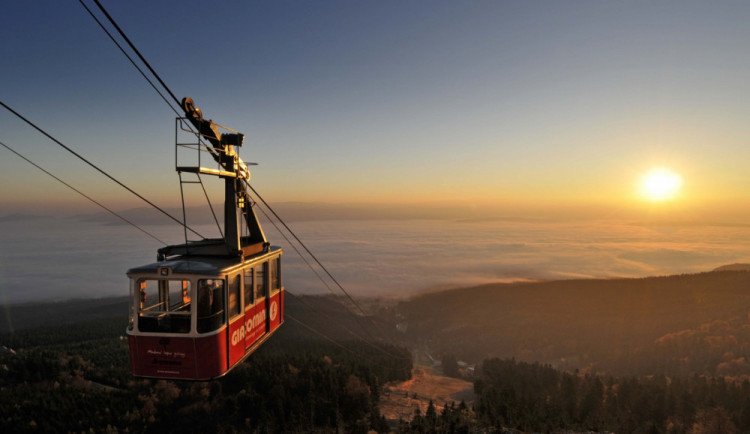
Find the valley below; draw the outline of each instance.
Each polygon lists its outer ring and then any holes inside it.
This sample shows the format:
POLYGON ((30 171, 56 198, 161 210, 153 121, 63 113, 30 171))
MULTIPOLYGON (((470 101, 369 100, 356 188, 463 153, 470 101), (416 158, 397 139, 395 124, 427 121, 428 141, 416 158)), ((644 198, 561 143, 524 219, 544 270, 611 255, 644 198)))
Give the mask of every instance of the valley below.
POLYGON ((287 294, 285 309, 291 319, 263 348, 221 380, 195 383, 137 379, 130 375, 125 330, 129 303, 125 297, 11 305, 0 311, 0 376, 2 427, 57 430, 106 429, 152 431, 164 426, 180 426, 199 416, 205 429, 250 431, 327 430, 394 432, 484 430, 630 432, 651 429, 656 432, 686 432, 721 422, 738 432, 750 428, 750 272, 737 267, 702 273, 634 279, 588 279, 490 284, 423 294, 409 299, 361 300, 368 313, 364 315, 343 298, 287 294), (238 403, 249 397, 264 413, 244 411, 238 403), (256 376, 271 369, 275 374, 265 379, 256 376), (319 388, 321 378, 328 378, 325 389, 319 388), (44 419, 37 417, 42 408, 48 409, 44 419), (77 400, 87 403, 81 407, 70 407, 77 400))

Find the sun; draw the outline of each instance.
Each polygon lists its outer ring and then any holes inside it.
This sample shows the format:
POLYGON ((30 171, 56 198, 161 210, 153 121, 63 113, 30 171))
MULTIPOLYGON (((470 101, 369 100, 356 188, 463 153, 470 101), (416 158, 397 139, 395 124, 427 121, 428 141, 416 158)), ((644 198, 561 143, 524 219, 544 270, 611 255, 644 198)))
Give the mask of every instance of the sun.
POLYGON ((641 177, 640 186, 640 192, 643 198, 653 201, 658 202, 674 199, 679 193, 683 183, 682 176, 666 168, 654 168, 641 177))

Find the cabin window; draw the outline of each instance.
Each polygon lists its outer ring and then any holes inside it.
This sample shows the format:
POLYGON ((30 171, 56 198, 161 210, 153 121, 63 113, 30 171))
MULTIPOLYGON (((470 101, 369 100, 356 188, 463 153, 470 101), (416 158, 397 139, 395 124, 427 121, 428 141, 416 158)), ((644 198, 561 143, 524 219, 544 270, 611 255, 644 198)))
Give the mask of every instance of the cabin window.
POLYGON ((266 296, 266 285, 265 272, 268 265, 267 263, 263 263, 255 268, 256 286, 256 298, 261 298, 266 296))
POLYGON ((170 280, 165 282, 168 286, 169 298, 169 311, 185 311, 189 312, 190 302, 189 281, 185 280, 177 281, 179 280, 170 280))
POLYGON ((187 333, 190 331, 190 311, 191 307, 190 290, 190 282, 186 280, 142 279, 137 282, 138 292, 138 327, 141 332, 187 333))
POLYGON ((197 331, 200 333, 205 333, 213 331, 217 329, 225 323, 224 296, 224 280, 216 279, 203 279, 198 281, 198 295, 197 331))
POLYGON ((281 268, 280 257, 277 257, 270 262, 270 272, 271 288, 273 292, 280 290, 281 286, 281 268))
POLYGON ((254 281, 253 268, 249 268, 244 270, 244 303, 245 307, 252 305, 254 300, 254 288, 253 283, 254 281))
POLYGON ((232 318, 237 315, 241 312, 241 301, 240 297, 241 281, 241 277, 239 273, 237 275, 230 277, 229 281, 228 296, 228 305, 229 317, 232 318))
POLYGON ((276 258, 277 270, 277 279, 278 289, 281 289, 283 284, 282 279, 281 257, 280 256, 276 258))

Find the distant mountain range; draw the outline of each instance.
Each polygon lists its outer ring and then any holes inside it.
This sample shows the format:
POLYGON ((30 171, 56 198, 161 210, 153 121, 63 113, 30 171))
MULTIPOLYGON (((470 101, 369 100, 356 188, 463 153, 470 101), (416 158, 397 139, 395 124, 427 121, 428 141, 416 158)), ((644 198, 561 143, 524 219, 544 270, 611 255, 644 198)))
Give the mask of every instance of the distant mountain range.
MULTIPOLYGON (((286 221, 354 220, 411 219, 469 219, 502 218, 507 214, 496 212, 488 213, 479 209, 456 205, 424 204, 415 205, 405 204, 376 204, 350 203, 342 204, 318 202, 282 202, 272 204, 273 209, 286 221)), ((171 224, 171 220, 162 213, 153 208, 142 207, 117 212, 129 220, 144 224, 171 224)), ((204 224, 213 223, 213 217, 207 205, 187 208, 188 224, 204 224)), ((117 224, 126 224, 121 220, 106 211, 86 214, 81 214, 73 217, 87 221, 117 224)), ((182 208, 166 208, 166 212, 180 219, 182 218, 182 208)), ((221 219, 223 210, 219 207, 215 209, 221 219)), ((261 212, 259 218, 264 218, 261 212)))
MULTIPOLYGON (((495 221, 500 220, 538 222, 557 222, 611 220, 613 215, 619 216, 618 220, 634 225, 651 226, 716 226, 749 227, 745 220, 719 215, 692 213, 690 218, 657 213, 644 220, 643 215, 633 210, 582 204, 560 204, 534 205, 510 202, 496 203, 483 203, 447 201, 397 203, 377 202, 351 202, 345 203, 288 201, 284 202, 271 202, 272 207, 286 220, 292 221, 408 219, 436 219, 466 221, 495 221)), ((170 219, 154 208, 143 207, 115 211, 139 224, 172 224, 170 219)), ((205 224, 214 222, 210 209, 204 202, 198 202, 193 206, 189 206, 187 210, 189 224, 205 224)), ((71 218, 115 224, 125 224, 122 220, 98 208, 93 212, 64 216, 71 218)), ((0 222, 20 220, 30 218, 46 218, 50 216, 14 213, 0 216, 0 222)), ((175 217, 182 219, 182 207, 167 207, 162 204, 162 208, 175 217)), ((214 207, 220 219, 222 214, 221 198, 215 200, 214 207)), ((60 214, 49 214, 58 219, 60 214)))
POLYGON ((714 271, 750 271, 750 264, 740 263, 733 263, 735 264, 731 264, 718 267, 713 270, 714 271))
MULTIPOLYGON (((550 222, 596 220, 611 220, 612 215, 620 215, 620 220, 639 225, 703 226, 707 225, 722 226, 748 226, 744 220, 727 220, 722 217, 705 216, 701 218, 684 219, 666 215, 650 215, 648 220, 644 220, 642 215, 622 209, 570 204, 566 205, 558 204, 546 206, 514 203, 491 204, 487 203, 455 202, 380 203, 366 202, 339 203, 325 202, 295 202, 271 202, 272 207, 286 220, 292 221, 315 220, 430 219, 442 219, 466 221, 486 221, 501 220, 550 222)), ((171 220, 156 209, 146 206, 116 211, 120 214, 141 224, 171 224, 171 220)), ((212 223, 213 219, 209 207, 204 202, 188 207, 188 221, 192 224, 212 223)), ((121 220, 105 211, 97 209, 92 212, 66 216, 87 221, 100 221, 105 223, 124 224, 121 220)), ((9 221, 30 218, 43 218, 49 216, 22 214, 0 215, 0 221, 9 221)), ((182 218, 182 208, 161 206, 164 210, 178 218, 182 218)), ((214 205, 217 215, 221 217, 221 202, 219 199, 214 205)), ((53 214, 57 219, 59 214, 53 214)))
POLYGON ((631 279, 605 279, 571 280, 525 283, 492 284, 426 294, 401 303, 397 308, 407 337, 437 354, 451 353, 466 361, 478 362, 488 357, 511 358, 549 363, 562 368, 589 368, 640 374, 654 366, 656 359, 688 358, 688 353, 711 359, 705 362, 705 370, 715 370, 724 359, 750 361, 750 273, 742 263, 722 268, 731 270, 685 275, 631 279), (667 336, 679 336, 680 345, 665 346, 667 336), (691 336, 692 341, 686 342, 684 336, 691 336))
POLYGON ((30 214, 15 213, 11 214, 0 216, 0 222, 6 222, 23 221, 43 219, 49 217, 45 216, 30 214))

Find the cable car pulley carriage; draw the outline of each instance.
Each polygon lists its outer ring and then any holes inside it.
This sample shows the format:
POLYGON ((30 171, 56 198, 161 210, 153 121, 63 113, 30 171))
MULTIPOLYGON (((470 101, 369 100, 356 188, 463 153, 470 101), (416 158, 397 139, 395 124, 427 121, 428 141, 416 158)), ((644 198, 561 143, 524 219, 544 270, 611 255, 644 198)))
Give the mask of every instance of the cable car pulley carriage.
POLYGON ((182 166, 176 157, 176 168, 182 181, 183 173, 207 174, 218 176, 224 180, 224 229, 222 238, 187 241, 183 244, 167 246, 158 250, 157 262, 130 269, 127 274, 130 279, 130 320, 127 331, 132 371, 135 376, 173 379, 204 380, 222 376, 254 351, 283 324, 284 306, 284 289, 281 282, 281 249, 268 243, 255 213, 245 186, 251 174, 237 152, 245 137, 239 132, 220 132, 221 126, 205 118, 189 97, 182 100, 185 117, 176 119, 176 150, 182 148, 197 149, 198 165, 182 166), (200 151, 207 151, 218 164, 218 169, 202 167, 200 163, 200 151), (181 132, 193 138, 196 143, 180 143, 181 132))

